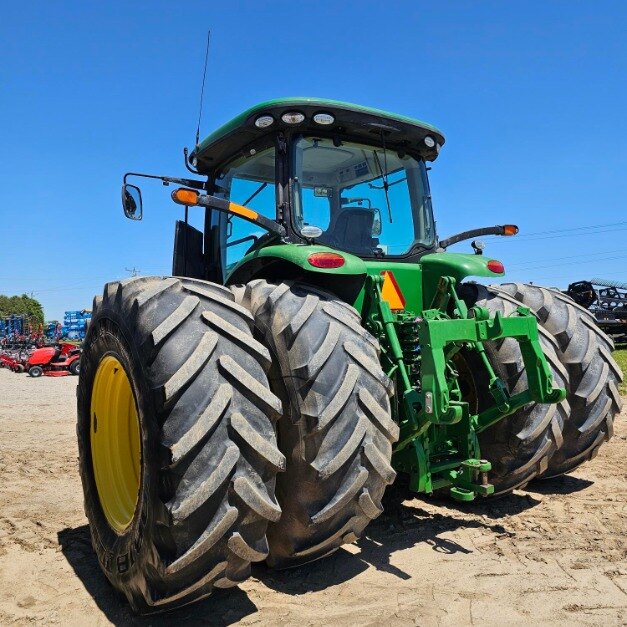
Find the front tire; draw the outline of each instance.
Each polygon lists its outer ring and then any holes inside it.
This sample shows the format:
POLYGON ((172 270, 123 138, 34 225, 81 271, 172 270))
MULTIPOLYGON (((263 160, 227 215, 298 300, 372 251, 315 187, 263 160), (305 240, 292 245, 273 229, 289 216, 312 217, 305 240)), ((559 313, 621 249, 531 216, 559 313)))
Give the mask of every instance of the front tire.
POLYGON ((71 375, 78 376, 80 372, 80 359, 77 359, 71 363, 69 367, 69 371, 71 375))
POLYGON ((381 499, 386 488, 396 477, 391 465, 392 443, 398 439, 399 430, 390 413, 391 382, 380 368, 377 340, 361 327, 361 319, 356 311, 330 293, 299 283, 269 283, 264 280, 254 280, 246 286, 232 288, 240 300, 254 314, 258 337, 270 347, 278 367, 271 373, 270 382, 275 392, 283 398, 285 413, 278 423, 279 445, 287 460, 287 471, 277 478, 277 497, 283 511, 281 518, 270 525, 268 532, 270 546, 269 565, 278 568, 293 567, 327 556, 344 544, 354 542, 370 522, 382 512, 381 499))
POLYGON ((94 314, 85 343, 78 389, 78 422, 79 464, 93 545, 104 573, 115 588, 125 594, 134 610, 145 614, 179 607, 209 595, 213 589, 235 586, 249 575, 251 562, 263 560, 268 552, 266 530, 268 522, 281 516, 273 495, 276 474, 286 462, 277 448, 273 424, 282 411, 279 399, 270 392, 265 371, 271 365, 267 350, 252 338, 250 314, 234 303, 229 290, 207 282, 173 278, 138 277, 106 285, 102 300, 94 299, 94 314))

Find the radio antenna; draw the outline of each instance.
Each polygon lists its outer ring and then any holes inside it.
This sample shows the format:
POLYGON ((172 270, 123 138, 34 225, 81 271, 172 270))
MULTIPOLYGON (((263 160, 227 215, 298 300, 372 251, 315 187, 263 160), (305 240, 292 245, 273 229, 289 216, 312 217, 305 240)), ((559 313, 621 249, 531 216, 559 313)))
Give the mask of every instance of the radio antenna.
POLYGON ((200 95, 200 101, 198 121, 197 129, 196 134, 196 141, 195 143, 197 147, 199 143, 200 131, 200 127, 203 109, 203 103, 204 91, 206 76, 210 43, 211 31, 208 29, 207 36, 206 50, 205 57, 204 66, 203 77, 200 95))

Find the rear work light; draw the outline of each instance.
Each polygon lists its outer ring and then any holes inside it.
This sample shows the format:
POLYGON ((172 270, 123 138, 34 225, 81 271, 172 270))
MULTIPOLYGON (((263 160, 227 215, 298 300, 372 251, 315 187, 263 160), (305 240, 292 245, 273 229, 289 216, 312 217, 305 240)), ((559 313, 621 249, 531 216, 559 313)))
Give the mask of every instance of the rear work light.
POLYGON ((339 254, 328 252, 320 252, 314 253, 308 256, 308 263, 314 267, 326 269, 332 269, 342 267, 345 263, 345 258, 339 254))
POLYGON ((254 125, 258 128, 266 128, 270 126, 274 123, 274 118, 270 115, 262 115, 255 119, 254 125))
POLYGON ((487 268, 492 272, 498 274, 503 274, 505 271, 503 263, 497 260, 491 260, 487 262, 487 268))
POLYGON ((314 122, 321 125, 330 125, 334 123, 335 119, 333 115, 326 113, 318 113, 313 116, 314 122))
POLYGON ((297 112, 286 112, 281 116, 281 120, 287 124, 298 124, 302 123, 305 119, 304 113, 297 112))

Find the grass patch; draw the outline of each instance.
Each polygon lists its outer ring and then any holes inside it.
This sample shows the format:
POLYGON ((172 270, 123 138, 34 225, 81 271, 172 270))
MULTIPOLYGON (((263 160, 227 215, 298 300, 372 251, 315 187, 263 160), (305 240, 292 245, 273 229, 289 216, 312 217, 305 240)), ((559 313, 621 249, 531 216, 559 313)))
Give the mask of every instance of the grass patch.
POLYGON ((625 377, 619 388, 621 395, 627 395, 627 345, 623 344, 618 346, 616 350, 612 353, 614 357, 621 368, 625 377))

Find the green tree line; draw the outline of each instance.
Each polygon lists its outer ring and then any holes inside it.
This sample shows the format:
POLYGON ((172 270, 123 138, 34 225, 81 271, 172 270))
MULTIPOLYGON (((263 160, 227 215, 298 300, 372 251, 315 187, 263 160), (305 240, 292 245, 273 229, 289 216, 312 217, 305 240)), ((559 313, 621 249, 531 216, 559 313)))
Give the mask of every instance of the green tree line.
POLYGON ((18 315, 25 315, 30 317, 32 324, 44 323, 44 315, 42 306, 39 301, 24 294, 20 296, 12 296, 0 295, 0 318, 4 318, 13 314, 18 315))

